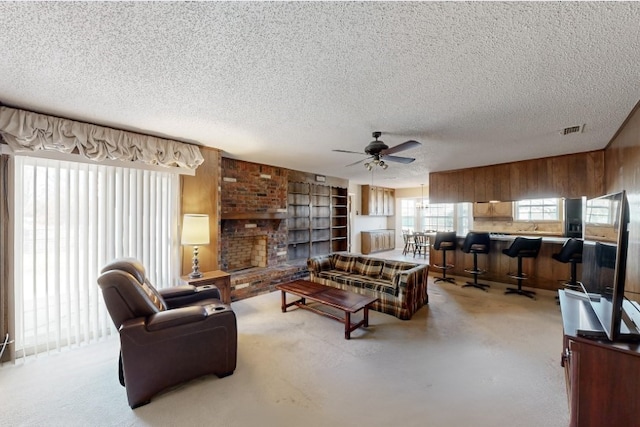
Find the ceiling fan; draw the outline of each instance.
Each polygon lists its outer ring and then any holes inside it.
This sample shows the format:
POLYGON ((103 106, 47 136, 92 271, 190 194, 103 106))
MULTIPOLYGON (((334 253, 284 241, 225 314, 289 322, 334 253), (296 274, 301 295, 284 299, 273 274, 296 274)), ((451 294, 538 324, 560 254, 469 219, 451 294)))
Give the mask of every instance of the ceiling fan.
MULTIPOLYGON (((376 164, 384 169, 387 169, 388 165, 385 161, 389 161, 407 164, 415 161, 415 158, 397 156, 391 155, 396 153, 420 146, 420 142, 414 140, 410 140, 390 148, 382 141, 378 139, 382 134, 379 130, 372 133, 375 141, 371 141, 365 148, 364 152, 371 156, 345 166, 351 166, 367 161, 365 160, 373 159, 369 162, 366 162, 364 165, 367 170, 371 170, 376 164)), ((334 152, 340 152, 357 154, 361 154, 363 153, 345 150, 335 149, 334 152)))

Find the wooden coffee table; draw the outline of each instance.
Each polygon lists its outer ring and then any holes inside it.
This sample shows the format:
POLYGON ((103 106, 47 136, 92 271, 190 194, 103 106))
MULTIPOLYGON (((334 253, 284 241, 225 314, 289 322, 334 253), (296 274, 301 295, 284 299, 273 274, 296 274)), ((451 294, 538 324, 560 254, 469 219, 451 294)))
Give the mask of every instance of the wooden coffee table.
POLYGON ((351 332, 361 326, 368 327, 368 312, 370 307, 378 298, 361 295, 317 283, 304 280, 297 280, 292 282, 276 285, 276 289, 281 290, 281 308, 283 313, 292 305, 323 315, 344 323, 345 327, 345 339, 349 340, 351 332), (322 304, 344 311, 345 315, 344 319, 328 312, 316 308, 312 306, 307 305, 306 300, 310 300, 322 304), (351 314, 359 311, 363 309, 363 320, 354 324, 351 323, 351 314), (300 297, 302 299, 287 303, 286 300, 286 292, 300 297))

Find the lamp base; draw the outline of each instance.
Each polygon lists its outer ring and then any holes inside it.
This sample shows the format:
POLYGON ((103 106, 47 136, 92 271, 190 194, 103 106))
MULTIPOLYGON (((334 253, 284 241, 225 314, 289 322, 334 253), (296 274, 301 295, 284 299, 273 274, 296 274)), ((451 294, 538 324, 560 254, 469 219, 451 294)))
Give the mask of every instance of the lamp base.
POLYGON ((188 277, 191 279, 199 278, 203 277, 203 274, 199 271, 192 271, 194 272, 190 273, 188 277))
POLYGON ((194 246, 193 252, 192 265, 192 271, 189 275, 189 278, 193 279, 198 278, 200 278, 204 275, 200 272, 199 268, 198 251, 198 246, 194 246))

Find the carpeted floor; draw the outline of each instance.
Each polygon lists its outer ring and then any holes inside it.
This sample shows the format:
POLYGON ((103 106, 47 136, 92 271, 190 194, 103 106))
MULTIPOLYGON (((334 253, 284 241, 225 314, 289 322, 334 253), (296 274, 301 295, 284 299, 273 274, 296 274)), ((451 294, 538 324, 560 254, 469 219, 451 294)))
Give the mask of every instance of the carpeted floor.
POLYGON ((232 376, 222 379, 212 376, 189 382, 157 396, 147 405, 132 411, 127 405, 125 391, 117 381, 118 340, 114 339, 0 368, 0 424, 10 426, 125 426, 129 425, 174 426, 208 425, 213 426, 335 426, 547 426, 567 426, 568 416, 563 371, 559 364, 562 345, 562 328, 559 309, 551 292, 540 292, 536 301, 517 295, 503 295, 504 285, 493 284, 489 292, 447 284, 429 284, 430 305, 421 309, 410 321, 401 321, 391 316, 372 312, 368 330, 356 330, 351 341, 344 340, 342 324, 307 311, 293 309, 285 314, 281 313, 279 292, 232 303, 238 318, 239 349, 237 370, 232 376))

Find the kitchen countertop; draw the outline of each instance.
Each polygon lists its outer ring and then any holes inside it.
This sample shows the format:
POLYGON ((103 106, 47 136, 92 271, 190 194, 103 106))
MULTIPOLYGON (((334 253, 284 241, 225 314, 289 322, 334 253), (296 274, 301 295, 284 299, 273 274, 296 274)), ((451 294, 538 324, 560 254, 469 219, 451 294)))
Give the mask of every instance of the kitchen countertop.
MULTIPOLYGON (((545 243, 560 244, 564 244, 568 239, 568 237, 564 237, 560 235, 546 232, 517 233, 495 233, 489 232, 491 240, 500 241, 504 241, 509 242, 515 240, 516 237, 523 237, 532 238, 541 237, 544 244, 545 243)), ((434 238, 436 233, 434 232, 428 232, 429 237, 434 238)), ((460 239, 464 239, 467 235, 456 235, 460 239)))

